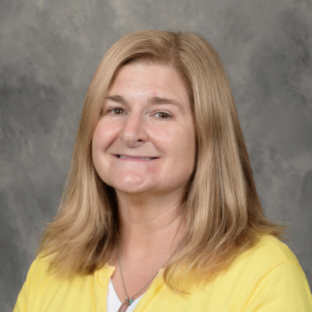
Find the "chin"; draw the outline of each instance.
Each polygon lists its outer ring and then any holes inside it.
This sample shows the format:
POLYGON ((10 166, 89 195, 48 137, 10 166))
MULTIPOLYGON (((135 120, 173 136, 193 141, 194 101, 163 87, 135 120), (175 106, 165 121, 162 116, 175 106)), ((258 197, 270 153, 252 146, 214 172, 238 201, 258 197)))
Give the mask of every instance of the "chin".
POLYGON ((129 176, 122 176, 107 182, 106 183, 113 187, 116 191, 119 191, 127 193, 140 193, 146 191, 148 188, 145 180, 142 176, 138 175, 133 175, 129 176))

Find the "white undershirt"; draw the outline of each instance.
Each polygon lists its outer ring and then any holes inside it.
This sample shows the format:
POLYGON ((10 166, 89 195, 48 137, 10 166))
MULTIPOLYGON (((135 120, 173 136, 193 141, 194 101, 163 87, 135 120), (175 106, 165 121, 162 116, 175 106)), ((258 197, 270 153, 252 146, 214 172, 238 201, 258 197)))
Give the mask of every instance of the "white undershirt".
MULTIPOLYGON (((117 312, 120 307, 121 307, 122 303, 119 299, 114 288, 111 278, 109 281, 107 297, 107 312, 117 312)), ((144 294, 142 294, 142 295, 134 300, 132 304, 128 307, 127 312, 132 312, 135 308, 140 300, 144 294)))

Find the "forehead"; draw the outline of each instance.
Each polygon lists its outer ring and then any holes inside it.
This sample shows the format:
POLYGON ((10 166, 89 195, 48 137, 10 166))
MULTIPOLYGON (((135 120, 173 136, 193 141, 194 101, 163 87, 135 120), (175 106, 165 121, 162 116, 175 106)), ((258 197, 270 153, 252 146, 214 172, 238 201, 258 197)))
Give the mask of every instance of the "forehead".
POLYGON ((123 91, 140 88, 152 91, 157 95, 157 92, 161 92, 178 93, 185 96, 190 100, 189 88, 179 71, 171 65, 160 64, 141 62, 132 62, 129 64, 123 65, 116 73, 108 90, 108 94, 118 91, 123 91))

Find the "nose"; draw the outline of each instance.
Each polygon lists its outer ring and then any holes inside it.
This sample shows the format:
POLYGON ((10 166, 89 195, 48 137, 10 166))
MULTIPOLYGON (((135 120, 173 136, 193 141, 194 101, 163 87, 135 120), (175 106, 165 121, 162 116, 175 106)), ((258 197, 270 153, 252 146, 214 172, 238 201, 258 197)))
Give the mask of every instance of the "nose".
POLYGON ((120 138, 127 146, 132 147, 139 145, 147 141, 146 123, 143 116, 142 112, 137 112, 133 111, 128 114, 128 116, 124 120, 123 126, 120 132, 119 136, 120 138))

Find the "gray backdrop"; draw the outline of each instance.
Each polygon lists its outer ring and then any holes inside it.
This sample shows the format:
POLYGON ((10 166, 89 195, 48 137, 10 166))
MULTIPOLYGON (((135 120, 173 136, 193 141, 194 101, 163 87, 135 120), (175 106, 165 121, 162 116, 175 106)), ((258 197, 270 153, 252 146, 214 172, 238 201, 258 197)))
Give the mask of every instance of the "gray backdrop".
POLYGON ((51 221, 56 212, 70 161, 74 141, 84 97, 93 74, 102 56, 112 43, 126 33, 142 29, 188 30, 197 32, 209 40, 220 54, 230 79, 261 199, 268 217, 288 225, 288 243, 299 259, 311 285, 312 275, 311 221, 312 217, 312 63, 311 59, 312 37, 312 0, 306 0, 210 0, 193 1, 187 0, 80 0, 70 1, 26 0, 1 0, 0 6, 0 171, 0 205, 1 209, 0 230, 1 251, 0 256, 0 311, 11 311, 32 260, 45 222, 51 221))

